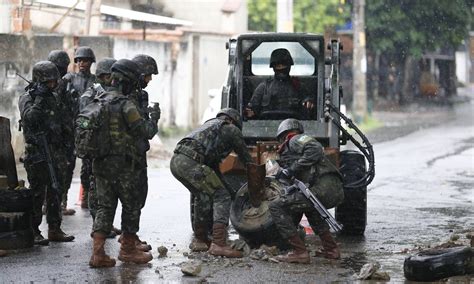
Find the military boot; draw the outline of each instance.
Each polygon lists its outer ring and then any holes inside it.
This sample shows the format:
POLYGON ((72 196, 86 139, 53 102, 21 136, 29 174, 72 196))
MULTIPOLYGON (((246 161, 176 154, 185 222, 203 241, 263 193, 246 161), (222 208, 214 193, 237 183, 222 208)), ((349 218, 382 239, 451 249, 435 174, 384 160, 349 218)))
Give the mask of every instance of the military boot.
POLYGON ((211 243, 210 239, 208 237, 207 228, 207 224, 203 223, 198 223, 194 225, 194 236, 192 241, 189 247, 193 252, 197 252, 206 251, 208 250, 211 243))
POLYGON ((122 236, 121 245, 119 254, 118 259, 124 262, 132 262, 136 264, 143 264, 147 263, 153 259, 151 253, 141 251, 137 249, 135 243, 137 239, 136 234, 127 233, 123 233, 122 236))
POLYGON ((310 257, 305 245, 304 241, 300 238, 298 234, 294 235, 288 239, 288 243, 290 244, 293 249, 285 255, 280 255, 276 257, 276 259, 283 262, 296 263, 306 264, 310 263, 310 257))
POLYGON ((329 230, 327 230, 320 233, 319 234, 320 240, 321 238, 322 246, 323 248, 319 250, 316 254, 318 256, 322 256, 329 259, 340 259, 340 251, 338 246, 336 242, 332 236, 329 230))
POLYGON ((61 206, 62 210, 62 215, 69 216, 73 215, 77 212, 73 209, 69 208, 67 208, 67 206, 66 202, 63 202, 61 206))
POLYGON ((34 244, 36 245, 40 245, 45 246, 49 245, 49 240, 44 238, 39 230, 34 230, 34 244))
POLYGON ((93 253, 89 262, 90 267, 96 268, 103 267, 111 267, 115 266, 116 262, 115 259, 114 259, 109 256, 105 254, 104 246, 105 244, 106 237, 105 235, 101 233, 96 232, 94 233, 93 234, 93 253))
MULTIPOLYGON (((137 235, 135 235, 136 237, 135 244, 136 248, 140 251, 147 252, 151 250, 153 250, 152 249, 151 245, 148 245, 147 242, 143 241, 141 241, 137 235)), ((123 234, 119 236, 118 242, 121 243, 123 242, 123 234)))
POLYGON ((238 258, 242 257, 242 253, 240 251, 232 249, 231 247, 227 245, 226 241, 227 237, 227 229, 225 224, 215 223, 213 226, 213 239, 210 247, 208 251, 211 254, 217 256, 224 256, 230 258, 238 258))
POLYGON ((74 236, 70 235, 68 235, 62 231, 59 225, 49 225, 48 234, 48 240, 52 242, 70 242, 74 240, 75 238, 74 236))

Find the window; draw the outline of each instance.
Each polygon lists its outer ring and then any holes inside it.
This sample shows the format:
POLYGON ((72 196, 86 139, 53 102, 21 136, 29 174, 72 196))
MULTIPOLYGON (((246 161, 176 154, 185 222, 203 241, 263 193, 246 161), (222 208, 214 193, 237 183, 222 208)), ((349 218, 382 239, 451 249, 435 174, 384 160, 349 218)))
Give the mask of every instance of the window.
POLYGON ((273 69, 269 67, 270 60, 270 56, 273 50, 280 48, 286 48, 290 53, 293 58, 294 64, 291 69, 290 75, 296 76, 300 75, 313 75, 315 72, 315 59, 299 42, 263 42, 252 52, 252 59, 251 70, 254 75, 274 75, 273 69))

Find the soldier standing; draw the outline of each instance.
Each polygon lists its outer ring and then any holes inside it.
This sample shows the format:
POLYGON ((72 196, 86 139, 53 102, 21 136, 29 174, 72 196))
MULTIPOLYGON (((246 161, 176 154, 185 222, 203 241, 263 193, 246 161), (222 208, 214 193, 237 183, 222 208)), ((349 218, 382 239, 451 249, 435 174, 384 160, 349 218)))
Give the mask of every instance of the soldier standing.
MULTIPOLYGON (((66 91, 71 101, 70 111, 73 115, 73 120, 77 116, 79 109, 79 98, 87 89, 91 87, 96 80, 95 74, 91 74, 90 68, 91 70, 92 63, 96 62, 95 54, 91 48, 87 46, 81 46, 76 49, 74 57, 74 61, 77 65, 79 69, 79 73, 68 73, 63 78, 66 83, 66 91)), ((88 194, 91 186, 92 178, 91 180, 92 168, 92 161, 83 158, 82 162, 80 178, 81 178, 81 183, 83 187, 83 194, 81 197, 81 208, 88 208, 88 194)))
POLYGON ((63 187, 62 201, 61 206, 63 215, 75 215, 75 210, 71 208, 67 208, 67 194, 72 182, 73 172, 75 167, 74 144, 74 119, 70 107, 72 104, 71 98, 66 94, 66 81, 61 78, 66 75, 70 60, 68 54, 62 50, 52 50, 49 54, 47 59, 56 65, 58 69, 60 77, 57 88, 58 98, 61 103, 63 121, 68 131, 64 137, 65 143, 65 151, 66 155, 63 164, 58 167, 62 169, 59 174, 62 175, 63 187))
POLYGON ((60 103, 53 93, 58 84, 59 72, 55 65, 49 61, 40 61, 33 66, 33 82, 26 88, 27 92, 19 98, 19 107, 25 142, 25 153, 24 164, 34 197, 32 222, 35 234, 35 244, 46 245, 50 242, 68 242, 74 240, 74 237, 66 234, 60 228, 62 219, 60 206, 62 178, 60 174, 55 176, 58 180, 56 185, 53 178, 54 174, 59 172, 60 161, 65 158, 63 136, 65 132, 62 122, 60 103), (48 241, 42 236, 39 227, 42 221, 42 206, 46 196, 46 217, 48 225, 48 241), (48 165, 48 151, 52 164, 48 165), (49 172, 48 166, 52 167, 55 173, 49 172))
MULTIPOLYGON (((131 94, 131 98, 140 112, 140 115, 147 120, 150 120, 148 107, 149 101, 149 94, 144 90, 152 79, 152 75, 158 75, 158 68, 155 60, 151 56, 140 54, 131 59, 141 68, 140 88, 131 94)), ((139 184, 141 209, 145 206, 148 189, 147 162, 146 152, 150 149, 150 144, 148 138, 143 138, 136 141, 140 156, 140 161, 138 165, 140 173, 139 174, 139 184)), ((139 240, 137 246, 143 250, 151 250, 151 247, 144 241, 139 240)), ((155 112, 156 113, 160 114, 159 104, 155 104, 153 107, 155 112)))
MULTIPOLYGON (((311 191, 327 209, 332 208, 343 201, 344 196, 341 175, 335 166, 325 157, 322 145, 314 138, 304 134, 303 125, 297 119, 286 119, 278 126, 277 137, 281 144, 279 149, 280 157, 279 163, 282 168, 276 175, 277 179, 290 180, 294 177, 309 185, 311 191)), ((291 217, 305 214, 314 232, 318 234, 322 242, 322 250, 318 254, 330 259, 340 259, 340 252, 337 244, 329 231, 329 227, 319 214, 312 204, 300 191, 297 190, 284 195, 270 203, 269 208, 272 218, 281 236, 286 239, 293 249, 288 254, 277 256, 278 260, 285 262, 302 263, 310 263, 310 257, 303 240, 298 236, 296 226, 291 217)))
POLYGON ((196 198, 194 209, 194 220, 192 220, 194 229, 194 237, 190 247, 194 251, 205 251, 210 243, 207 232, 207 217, 213 208, 213 239, 208 252, 213 255, 232 257, 242 257, 242 253, 227 246, 227 226, 229 219, 231 200, 230 190, 225 187, 219 168, 220 163, 231 151, 235 151, 244 165, 252 161, 241 132, 241 117, 235 109, 227 108, 218 112, 216 118, 209 120, 178 142, 171 160, 170 167, 172 173, 196 198))
MULTIPOLYGON (((110 58, 104 58, 97 63, 96 74, 96 83, 91 87, 86 90, 79 99, 79 112, 83 109, 97 97, 103 93, 111 89, 112 76, 111 75, 112 71, 111 70, 112 66, 117 60, 110 58)), ((91 182, 89 190, 88 199, 89 210, 92 218, 94 220, 96 215, 97 205, 97 199, 95 185, 95 179, 91 172, 91 182)), ((117 234, 121 234, 121 230, 114 227, 113 226, 111 232, 106 236, 109 238, 114 238, 117 234)))
POLYGON ((115 260, 105 254, 104 247, 106 235, 110 232, 118 200, 122 202, 122 238, 120 251, 118 259, 124 262, 146 263, 152 260, 152 254, 145 252, 139 251, 135 245, 139 228, 139 224, 141 205, 139 198, 140 192, 137 187, 139 175, 137 166, 140 154, 134 142, 138 139, 150 139, 158 132, 157 121, 157 115, 154 111, 150 111, 150 120, 146 120, 142 117, 134 103, 128 97, 133 90, 137 88, 140 74, 138 65, 131 60, 121 59, 112 65, 112 84, 113 90, 106 92, 99 96, 100 100, 106 102, 109 110, 109 118, 106 123, 110 140, 109 154, 93 160, 93 173, 95 177, 98 202, 98 208, 94 222, 93 231, 94 246, 92 255, 89 263, 91 267, 110 267, 115 265, 115 260))

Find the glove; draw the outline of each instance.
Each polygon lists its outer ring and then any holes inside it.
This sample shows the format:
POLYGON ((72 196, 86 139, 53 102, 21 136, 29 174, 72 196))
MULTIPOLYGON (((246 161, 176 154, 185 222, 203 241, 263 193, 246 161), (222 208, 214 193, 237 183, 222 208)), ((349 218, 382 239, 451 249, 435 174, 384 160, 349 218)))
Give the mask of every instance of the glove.
POLYGON ((277 173, 275 177, 279 180, 281 179, 290 180, 292 179, 294 175, 293 174, 289 169, 280 169, 277 173))
POLYGON ((149 107, 149 111, 151 120, 156 121, 156 122, 160 119, 161 115, 161 110, 159 106, 159 103, 153 103, 155 104, 151 107, 149 107))

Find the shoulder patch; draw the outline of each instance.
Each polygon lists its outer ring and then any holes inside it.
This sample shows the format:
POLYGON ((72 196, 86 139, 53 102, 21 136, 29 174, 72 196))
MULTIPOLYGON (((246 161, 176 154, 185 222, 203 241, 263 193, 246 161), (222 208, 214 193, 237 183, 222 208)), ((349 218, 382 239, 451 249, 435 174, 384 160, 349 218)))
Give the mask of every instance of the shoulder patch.
POLYGON ((297 138, 297 140, 298 142, 304 144, 312 140, 313 138, 307 135, 303 135, 305 134, 302 135, 297 138))

